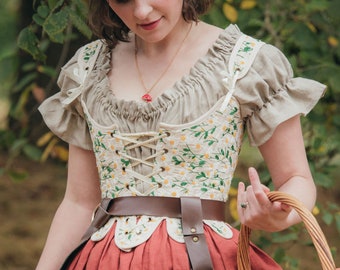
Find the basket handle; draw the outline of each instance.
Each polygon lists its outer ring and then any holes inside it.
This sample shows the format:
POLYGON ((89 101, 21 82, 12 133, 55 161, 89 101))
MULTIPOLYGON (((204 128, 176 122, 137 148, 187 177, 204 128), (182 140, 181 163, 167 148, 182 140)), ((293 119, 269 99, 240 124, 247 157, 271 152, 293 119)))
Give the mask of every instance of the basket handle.
MULTIPOLYGON (((315 247, 317 251, 323 270, 335 270, 336 268, 329 246, 325 237, 317 221, 310 211, 299 201, 293 197, 283 192, 274 191, 267 194, 268 197, 271 202, 278 201, 286 204, 294 208, 297 212, 304 223, 307 230, 313 241, 315 247)), ((251 230, 250 228, 242 224, 241 225, 237 257, 238 270, 251 270, 249 254, 249 241, 251 230)))

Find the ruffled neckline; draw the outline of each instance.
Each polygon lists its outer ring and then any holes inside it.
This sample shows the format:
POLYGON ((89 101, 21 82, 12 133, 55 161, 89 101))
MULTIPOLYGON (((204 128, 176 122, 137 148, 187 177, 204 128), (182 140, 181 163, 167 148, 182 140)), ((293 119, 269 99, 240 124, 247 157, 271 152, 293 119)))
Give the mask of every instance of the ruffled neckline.
POLYGON ((111 69, 111 58, 112 52, 110 48, 104 45, 102 51, 98 57, 96 66, 90 76, 90 81, 100 83, 94 88, 91 89, 97 93, 92 93, 99 99, 97 99, 104 108, 110 108, 111 112, 118 116, 121 115, 128 118, 135 119, 139 117, 148 118, 160 111, 164 111, 177 101, 183 98, 191 92, 195 90, 194 86, 200 83, 204 78, 203 74, 214 69, 215 63, 221 61, 226 61, 229 57, 235 44, 241 33, 240 29, 235 25, 230 25, 220 32, 220 34, 213 44, 203 56, 199 58, 191 68, 188 74, 183 75, 173 86, 167 89, 150 103, 146 103, 142 101, 118 99, 114 94, 110 87, 109 80, 107 75, 111 69))

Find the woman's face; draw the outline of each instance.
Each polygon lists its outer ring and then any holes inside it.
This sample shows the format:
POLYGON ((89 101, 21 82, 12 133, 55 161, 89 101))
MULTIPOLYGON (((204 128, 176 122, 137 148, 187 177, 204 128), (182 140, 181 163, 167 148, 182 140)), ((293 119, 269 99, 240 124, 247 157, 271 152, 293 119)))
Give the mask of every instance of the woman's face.
POLYGON ((182 15, 183 0, 107 0, 112 9, 128 27, 132 31, 141 38, 148 42, 155 42, 160 41, 169 35, 176 27, 180 27, 184 22, 182 15))

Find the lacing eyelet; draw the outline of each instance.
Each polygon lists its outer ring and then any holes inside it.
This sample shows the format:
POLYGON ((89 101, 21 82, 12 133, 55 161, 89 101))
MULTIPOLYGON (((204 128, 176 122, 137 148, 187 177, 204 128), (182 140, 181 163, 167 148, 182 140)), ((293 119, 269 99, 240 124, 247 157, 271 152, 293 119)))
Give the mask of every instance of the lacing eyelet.
POLYGON ((165 169, 162 165, 160 168, 163 173, 165 170, 165 169))
POLYGON ((166 149, 163 149, 164 154, 166 154, 170 151, 169 150, 165 148, 166 149))
POLYGON ((118 155, 120 155, 120 154, 119 150, 117 150, 114 152, 118 155))
POLYGON ((125 173, 126 170, 126 167, 122 167, 122 169, 125 173))

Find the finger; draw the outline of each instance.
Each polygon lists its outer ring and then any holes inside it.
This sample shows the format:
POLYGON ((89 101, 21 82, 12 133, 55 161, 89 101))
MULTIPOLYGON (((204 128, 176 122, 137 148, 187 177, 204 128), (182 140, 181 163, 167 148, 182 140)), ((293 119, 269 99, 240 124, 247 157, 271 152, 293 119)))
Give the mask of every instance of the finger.
POLYGON ((263 184, 261 184, 261 186, 263 190, 266 194, 271 191, 270 190, 267 186, 266 186, 263 184))
POLYGON ((254 168, 250 167, 248 171, 249 177, 254 195, 259 205, 264 206, 269 206, 270 204, 270 202, 264 190, 263 189, 263 185, 261 184, 259 176, 257 172, 254 168))
POLYGON ((292 207, 284 203, 281 203, 280 208, 281 206, 281 210, 287 212, 288 214, 291 210, 292 212, 292 207))

